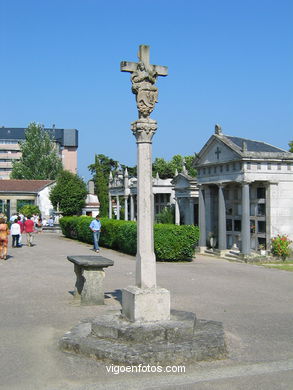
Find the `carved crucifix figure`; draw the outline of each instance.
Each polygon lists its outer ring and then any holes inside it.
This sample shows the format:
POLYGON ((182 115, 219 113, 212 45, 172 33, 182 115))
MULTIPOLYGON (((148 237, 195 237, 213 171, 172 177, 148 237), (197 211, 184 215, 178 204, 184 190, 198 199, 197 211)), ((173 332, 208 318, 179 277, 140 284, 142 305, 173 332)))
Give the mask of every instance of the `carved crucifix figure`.
POLYGON ((157 76, 167 76, 168 72, 168 67, 156 65, 151 65, 149 61, 150 55, 149 45, 140 45, 138 55, 139 63, 122 61, 120 67, 121 71, 131 72, 132 91, 136 96, 136 102, 139 114, 139 118, 148 118, 150 114, 153 110, 158 99, 158 90, 155 84, 157 76))

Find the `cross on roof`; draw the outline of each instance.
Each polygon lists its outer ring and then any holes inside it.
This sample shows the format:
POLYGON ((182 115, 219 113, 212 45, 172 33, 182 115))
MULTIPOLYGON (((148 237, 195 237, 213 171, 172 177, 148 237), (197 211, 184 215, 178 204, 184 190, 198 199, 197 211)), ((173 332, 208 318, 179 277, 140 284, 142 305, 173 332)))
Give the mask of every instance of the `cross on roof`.
MULTIPOLYGON (((139 48, 138 57, 141 62, 145 65, 146 70, 152 70, 156 75, 161 76, 167 76, 168 72, 168 67, 159 65, 151 65, 149 61, 150 61, 150 47, 146 45, 140 45, 139 48)), ((122 71, 128 72, 132 73, 136 71, 139 63, 133 62, 122 61, 120 65, 121 72, 122 71)))
POLYGON ((221 152, 221 151, 218 146, 215 152, 216 156, 217 154, 217 158, 219 161, 219 155, 221 152))

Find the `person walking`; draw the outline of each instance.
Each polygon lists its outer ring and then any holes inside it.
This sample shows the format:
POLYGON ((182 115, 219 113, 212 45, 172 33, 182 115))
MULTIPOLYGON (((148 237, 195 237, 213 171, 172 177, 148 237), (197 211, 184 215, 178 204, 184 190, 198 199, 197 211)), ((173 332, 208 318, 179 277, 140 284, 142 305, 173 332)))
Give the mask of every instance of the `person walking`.
POLYGON ((28 216, 24 223, 24 231, 26 232, 27 244, 28 246, 32 246, 33 237, 34 227, 34 221, 28 216))
POLYGON ((20 225, 18 223, 18 218, 14 220, 14 221, 11 225, 12 244, 12 247, 19 247, 19 239, 21 231, 20 225))
POLYGON ((3 217, 1 217, 0 220, 0 258, 6 260, 7 258, 8 237, 9 233, 10 235, 8 224, 6 223, 6 219, 3 217))
POLYGON ((18 246, 20 246, 21 248, 22 244, 22 235, 24 228, 22 220, 20 215, 19 215, 17 220, 16 221, 20 226, 20 233, 19 237, 18 246))
POLYGON ((98 214, 93 221, 92 219, 91 225, 90 223, 89 227, 93 233, 93 240, 94 246, 93 250, 95 250, 98 254, 99 252, 99 242, 101 227, 101 222, 98 214))

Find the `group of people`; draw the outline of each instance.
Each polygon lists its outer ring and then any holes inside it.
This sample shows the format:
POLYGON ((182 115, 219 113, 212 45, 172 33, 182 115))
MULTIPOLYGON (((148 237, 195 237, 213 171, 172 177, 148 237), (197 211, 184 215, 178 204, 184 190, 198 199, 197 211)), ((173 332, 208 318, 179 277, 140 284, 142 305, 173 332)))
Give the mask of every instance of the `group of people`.
POLYGON ((12 215, 10 219, 10 229, 7 222, 7 218, 4 214, 0 214, 0 258, 5 260, 7 259, 8 245, 8 237, 11 233, 12 239, 12 248, 20 248, 22 245, 22 237, 23 233, 26 233, 26 238, 28 247, 33 245, 33 232, 42 232, 43 223, 41 217, 36 215, 26 217, 21 214, 17 213, 12 215))

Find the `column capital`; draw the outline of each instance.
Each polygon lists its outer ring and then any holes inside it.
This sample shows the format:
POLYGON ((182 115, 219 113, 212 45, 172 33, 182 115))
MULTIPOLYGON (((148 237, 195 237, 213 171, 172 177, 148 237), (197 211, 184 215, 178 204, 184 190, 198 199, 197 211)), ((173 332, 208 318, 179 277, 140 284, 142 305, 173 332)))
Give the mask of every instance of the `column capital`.
POLYGON ((131 124, 131 128, 134 135, 136 137, 137 143, 152 143, 152 139, 157 129, 157 123, 156 121, 151 119, 152 118, 141 118, 131 124))
POLYGON ((251 181, 246 180, 241 182, 240 183, 241 186, 248 185, 249 185, 253 182, 251 181))

